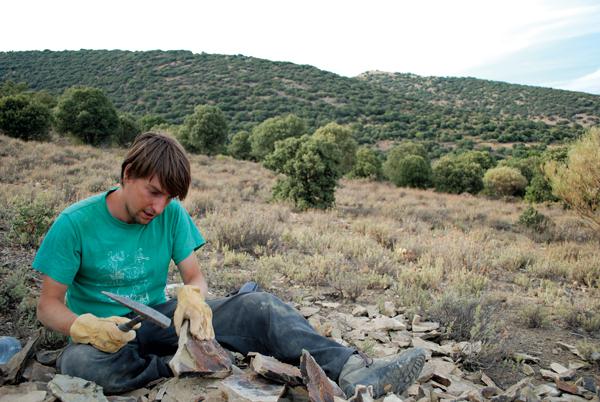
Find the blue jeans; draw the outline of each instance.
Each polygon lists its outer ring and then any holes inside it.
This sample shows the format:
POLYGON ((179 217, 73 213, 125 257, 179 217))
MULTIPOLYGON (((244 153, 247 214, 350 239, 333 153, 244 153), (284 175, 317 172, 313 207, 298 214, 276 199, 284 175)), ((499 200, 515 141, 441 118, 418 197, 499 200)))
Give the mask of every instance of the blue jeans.
MULTIPOLYGON (((299 364, 302 349, 308 350, 330 378, 336 382, 344 364, 355 350, 345 347, 330 339, 319 335, 297 311, 273 295, 265 292, 242 293, 231 297, 206 301, 213 311, 213 324, 217 341, 226 348, 245 354, 252 351, 275 357, 281 361, 295 365, 299 364)), ((149 322, 143 322, 134 340, 115 353, 106 353, 86 344, 69 344, 60 357, 58 364, 61 373, 79 377, 95 382, 103 387, 106 393, 119 393, 139 388, 156 379, 173 375, 168 365, 170 358, 176 351, 178 338, 173 326, 163 329, 149 322)), ((153 307, 172 319, 176 306, 176 300, 172 300, 153 307)))

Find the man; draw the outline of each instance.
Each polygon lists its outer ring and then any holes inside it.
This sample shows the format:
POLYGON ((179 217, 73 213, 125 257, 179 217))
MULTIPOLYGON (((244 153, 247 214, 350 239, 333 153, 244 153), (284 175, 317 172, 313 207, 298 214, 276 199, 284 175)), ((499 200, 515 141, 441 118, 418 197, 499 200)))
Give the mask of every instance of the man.
POLYGON ((179 331, 184 320, 189 320, 191 334, 200 340, 215 338, 224 346, 244 354, 254 351, 291 363, 298 363, 302 349, 308 349, 330 378, 339 382, 345 392, 352 395, 356 384, 373 385, 377 396, 393 390, 399 394, 417 378, 426 357, 421 349, 413 349, 389 361, 362 358, 357 352, 320 335, 291 307, 269 293, 259 292, 240 294, 230 297, 206 301, 207 284, 193 252, 206 242, 179 201, 186 197, 191 181, 190 164, 181 145, 167 135, 144 133, 137 137, 121 166, 121 186, 73 204, 60 214, 46 235, 33 263, 34 268, 44 274, 37 312, 38 318, 45 326, 69 336, 71 341, 58 361, 60 372, 97 382, 108 393, 118 393, 141 387, 156 378, 173 376, 167 362, 176 350, 179 331), (146 321, 136 331, 122 332, 116 326, 128 320, 130 310, 102 295, 103 289, 149 305, 173 319, 174 325, 166 330, 146 321), (177 265, 184 284, 179 290, 176 299, 167 301, 164 292, 170 260, 177 265))

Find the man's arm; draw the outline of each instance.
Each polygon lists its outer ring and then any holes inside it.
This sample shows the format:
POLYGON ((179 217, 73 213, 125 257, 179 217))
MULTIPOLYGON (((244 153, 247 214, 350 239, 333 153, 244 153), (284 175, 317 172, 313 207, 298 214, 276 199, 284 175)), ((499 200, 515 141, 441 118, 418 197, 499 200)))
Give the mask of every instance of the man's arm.
POLYGON ((184 284, 197 286, 200 288, 202 295, 206 298, 208 291, 208 286, 204 275, 201 270, 194 252, 192 252, 188 257, 183 260, 177 265, 184 284))
POLYGON ((71 326, 77 317, 74 313, 67 308, 64 302, 67 286, 56 281, 47 275, 43 275, 42 288, 37 307, 37 319, 45 326, 68 336, 70 333, 71 326))

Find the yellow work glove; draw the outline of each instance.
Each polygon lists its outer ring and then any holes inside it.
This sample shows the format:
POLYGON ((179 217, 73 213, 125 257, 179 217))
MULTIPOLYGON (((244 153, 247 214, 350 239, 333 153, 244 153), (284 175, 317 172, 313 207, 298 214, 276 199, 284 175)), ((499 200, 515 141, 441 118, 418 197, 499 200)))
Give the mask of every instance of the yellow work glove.
POLYGON ((115 316, 104 318, 100 318, 88 313, 79 316, 73 323, 70 328, 70 335, 72 340, 77 343, 90 344, 101 351, 109 353, 114 353, 121 349, 124 345, 136 337, 136 333, 132 330, 125 332, 119 330, 117 326, 130 321, 128 318, 115 316))
POLYGON ((173 320, 176 332, 179 336, 180 330, 184 320, 188 319, 190 323, 189 328, 190 333, 198 340, 207 340, 215 338, 212 322, 212 311, 205 301, 198 286, 190 285, 184 285, 177 290, 177 307, 175 311, 173 320))

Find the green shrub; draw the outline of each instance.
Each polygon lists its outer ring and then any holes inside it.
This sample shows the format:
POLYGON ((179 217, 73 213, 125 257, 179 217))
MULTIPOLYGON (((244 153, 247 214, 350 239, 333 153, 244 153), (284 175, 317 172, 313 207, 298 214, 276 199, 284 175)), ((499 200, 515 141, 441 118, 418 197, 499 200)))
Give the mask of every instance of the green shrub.
POLYGON ((274 152, 268 155, 264 162, 266 167, 287 176, 278 180, 273 190, 273 194, 276 199, 290 200, 300 209, 316 208, 325 209, 331 207, 336 199, 334 194, 337 181, 341 176, 340 170, 341 154, 335 144, 317 137, 304 136, 300 138, 291 137, 276 143, 274 152))
POLYGON ((540 173, 536 173, 533 177, 526 189, 525 195, 524 199, 529 202, 537 203, 558 201, 558 198, 552 194, 552 189, 549 181, 540 173))
POLYGON ((228 129, 225 115, 218 107, 207 105, 200 105, 195 108, 194 113, 186 117, 183 125, 178 132, 177 136, 182 145, 191 152, 213 155, 224 151, 227 138, 227 131, 228 129))
POLYGON ((335 123, 330 123, 325 126, 321 127, 315 131, 313 135, 314 137, 328 141, 334 144, 340 152, 342 156, 340 163, 340 174, 344 175, 351 171, 356 159, 357 143, 353 137, 352 131, 348 128, 335 123))
POLYGON ((237 159, 246 160, 251 159, 251 146, 249 138, 250 136, 249 132, 245 131, 241 131, 233 136, 229 145, 227 149, 228 154, 237 159))
POLYGON ((56 126, 59 132, 72 134, 87 144, 97 145, 110 142, 119 127, 119 121, 116 110, 111 102, 101 90, 96 88, 82 87, 68 88, 59 100, 56 111, 56 126))
POLYGON ((307 133, 307 129, 305 121, 295 115, 291 114, 290 115, 271 118, 264 121, 253 129, 250 136, 251 150, 253 157, 258 160, 262 160, 275 149, 275 142, 292 137, 299 137, 307 133))
POLYGON ((549 220, 547 217, 535 209, 533 206, 529 205, 523 212, 519 217, 519 223, 525 227, 537 231, 542 231, 548 226, 549 220))
POLYGON ((49 109, 45 105, 33 101, 28 97, 24 95, 15 95, 0 98, 0 131, 3 131, 6 135, 24 140, 48 140, 50 137, 49 131, 51 123, 51 114, 49 109))
POLYGON ((483 189, 483 168, 477 163, 464 160, 459 157, 447 155, 441 158, 434 163, 432 169, 432 179, 434 187, 437 191, 458 194, 467 192, 475 194, 483 189))
POLYGON ((141 129, 139 124, 133 116, 129 114, 119 114, 119 128, 115 136, 115 139, 118 144, 122 146, 128 146, 132 144, 137 135, 141 133, 141 129))
POLYGON ((155 127, 167 124, 167 121, 163 117, 155 115, 145 115, 139 119, 139 124, 141 132, 145 132, 149 131, 155 127))
POLYGON ((417 155, 408 155, 398 159, 393 159, 397 156, 391 153, 386 161, 383 165, 383 170, 388 179, 397 186, 406 187, 425 188, 429 185, 431 177, 431 168, 428 161, 421 156, 417 155))
POLYGON ((372 149, 367 147, 360 147, 356 153, 356 160, 354 165, 348 176, 351 178, 368 178, 376 180, 382 178, 382 163, 376 152, 372 149))
POLYGON ((21 199, 14 202, 13 209, 13 215, 10 223, 9 238, 17 244, 30 247, 37 247, 41 243, 41 239, 48 229, 56 215, 57 209, 57 201, 47 196, 41 195, 31 199, 21 199))
POLYGON ((498 167, 487 170, 483 178, 484 188, 489 195, 496 196, 522 196, 527 185, 527 179, 522 175, 520 171, 515 168, 507 167, 498 167))

